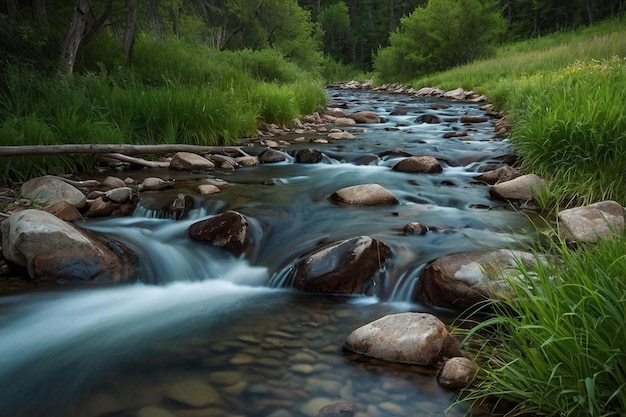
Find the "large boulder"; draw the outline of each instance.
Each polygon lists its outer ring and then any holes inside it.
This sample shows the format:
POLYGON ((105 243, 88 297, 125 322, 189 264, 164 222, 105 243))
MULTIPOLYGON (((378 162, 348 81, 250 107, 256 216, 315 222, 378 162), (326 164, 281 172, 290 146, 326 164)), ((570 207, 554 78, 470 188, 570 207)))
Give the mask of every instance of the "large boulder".
POLYGON ((545 180, 534 174, 526 174, 507 181, 498 183, 489 187, 489 191, 490 195, 495 198, 505 200, 514 200, 529 201, 533 200, 536 193, 541 191, 545 186, 545 180))
POLYGON ((344 347, 354 352, 386 361, 421 365, 426 366, 433 366, 447 358, 461 356, 461 354, 457 340, 450 335, 445 325, 435 316, 425 313, 413 313, 409 312, 385 316, 353 331, 345 340, 344 347))
POLYGON ((26 267, 32 279, 65 282, 123 282, 133 280, 136 274, 137 256, 120 243, 81 229, 44 211, 29 209, 12 215, 0 224, 0 230, 2 237, 2 248, 4 258, 12 263, 26 267))
POLYGON ((349 205, 366 206, 396 205, 400 202, 392 193, 380 185, 378 184, 361 184, 340 189, 333 193, 330 198, 336 203, 349 205))
POLYGON ((443 170, 438 160, 431 156, 411 156, 413 157, 404 158, 393 166, 393 171, 413 173, 439 173, 443 170))
POLYGON ((341 294, 371 294, 375 287, 381 270, 386 264, 389 259, 391 252, 390 248, 385 244, 367 236, 361 236, 337 242, 316 252, 299 262, 296 267, 293 285, 296 289, 309 292, 341 294))
POLYGON ((607 239, 622 232, 625 222, 625 209, 618 203, 614 201, 603 201, 586 206, 578 207, 561 211, 558 216, 560 226, 559 231, 560 235, 568 242, 591 243, 595 243, 600 239, 607 239))
POLYGON ((539 261, 543 264, 556 261, 545 256, 517 250, 499 249, 497 250, 483 250, 455 253, 438 258, 427 266, 421 274, 416 287, 416 300, 425 303, 438 306, 464 309, 472 307, 479 303, 492 299, 501 300, 510 299, 514 293, 510 280, 521 275, 520 266, 530 270, 537 267, 539 261))
POLYGON ((193 240, 200 241, 204 241, 228 250, 238 257, 249 250, 253 242, 251 228, 246 217, 236 211, 230 210, 211 218, 192 224, 188 229, 188 234, 193 240))
POLYGON ((66 201, 79 209, 85 206, 86 200, 85 194, 72 185, 55 176, 45 176, 34 178, 24 183, 21 188, 21 197, 33 200, 45 207, 49 206, 62 201, 66 201))

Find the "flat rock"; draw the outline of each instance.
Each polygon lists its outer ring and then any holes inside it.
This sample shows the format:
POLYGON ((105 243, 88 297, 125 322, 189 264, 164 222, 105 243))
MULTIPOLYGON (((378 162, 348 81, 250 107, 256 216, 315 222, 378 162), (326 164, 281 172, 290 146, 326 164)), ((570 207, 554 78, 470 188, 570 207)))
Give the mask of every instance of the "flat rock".
POLYGON ((450 335, 444 323, 434 316, 426 313, 402 313, 385 316, 353 331, 345 340, 344 347, 356 353, 391 362, 407 363, 428 366, 433 366, 446 358, 461 356, 457 340, 450 335))
POLYGON ((412 157, 405 158, 400 161, 393 167, 393 171, 415 173, 439 173, 443 171, 442 167, 437 159, 431 156, 410 156, 412 157))
POLYGON ((378 184, 362 184, 339 189, 331 195, 331 200, 337 203, 349 205, 368 206, 395 205, 399 203, 399 200, 389 191, 378 184))

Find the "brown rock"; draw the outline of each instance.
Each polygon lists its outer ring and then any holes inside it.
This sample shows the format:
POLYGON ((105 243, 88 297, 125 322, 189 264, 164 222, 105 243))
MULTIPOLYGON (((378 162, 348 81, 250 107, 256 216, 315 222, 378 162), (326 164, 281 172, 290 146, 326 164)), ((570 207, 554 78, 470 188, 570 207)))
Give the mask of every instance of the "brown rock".
POLYGON ((517 170, 508 165, 504 165, 494 170, 487 171, 473 178, 482 181, 488 184, 496 184, 496 183, 509 181, 518 177, 522 174, 517 170))
POLYGON ((475 377, 477 371, 477 367, 470 359, 463 357, 454 357, 448 360, 447 360, 437 376, 438 383, 447 388, 454 389, 465 388, 469 386, 475 377))
POLYGON ((297 263, 293 284, 294 288, 304 291, 320 293, 351 294, 368 294, 373 291, 380 272, 387 262, 391 253, 390 247, 368 236, 361 236, 335 243, 316 252, 297 263))
POLYGON ((489 121, 489 118, 485 116, 469 115, 462 115, 460 118, 460 122, 463 123, 481 123, 489 121))
POLYGON ((359 112, 352 113, 349 117, 353 119, 357 123, 365 124, 369 124, 380 123, 380 119, 378 115, 374 112, 370 111, 357 111, 359 112))
POLYGON ((535 193, 540 192, 545 186, 545 181, 536 175, 534 173, 520 176, 508 181, 495 184, 489 187, 489 192, 492 197, 505 200, 513 200, 530 201, 534 199, 535 193))
POLYGON ((260 163, 273 163, 282 162, 286 160, 286 156, 284 153, 274 149, 268 148, 262 152, 258 155, 258 159, 260 163))
POLYGON ((234 255, 239 256, 246 252, 252 244, 252 234, 246 217, 235 211, 230 210, 209 219, 192 224, 188 229, 188 233, 191 238, 198 241, 204 241, 231 251, 234 255))
POLYGON ((66 201, 60 201, 56 203, 49 206, 44 209, 45 211, 54 215, 60 219, 68 222, 75 221, 81 218, 81 214, 80 213, 75 206, 66 201))
POLYGON ((420 173, 439 173, 443 171, 442 167, 437 159, 431 156, 413 156, 411 157, 405 158, 396 164, 392 169, 399 172, 420 173))
POLYGON ((358 409, 358 405, 347 401, 340 401, 335 403, 322 407, 317 414, 317 417, 351 417, 355 414, 358 409))

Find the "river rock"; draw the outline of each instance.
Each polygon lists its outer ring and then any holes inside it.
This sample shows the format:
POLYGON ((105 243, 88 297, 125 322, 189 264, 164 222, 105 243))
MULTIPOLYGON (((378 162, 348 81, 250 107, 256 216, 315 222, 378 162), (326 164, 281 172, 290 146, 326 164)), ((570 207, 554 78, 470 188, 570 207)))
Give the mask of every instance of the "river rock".
POLYGON ((21 196, 26 199, 32 199, 44 206, 48 206, 62 201, 66 201, 79 209, 83 208, 86 203, 86 197, 82 192, 72 185, 54 176, 48 176, 36 177, 24 183, 21 188, 21 196))
POLYGON ((505 200, 513 200, 530 201, 534 199, 535 193, 540 192, 545 186, 545 181, 534 173, 520 176, 508 181, 498 183, 491 186, 490 185, 489 192, 492 197, 505 200))
POLYGON ((105 194, 106 199, 113 201, 115 203, 121 204, 131 202, 135 196, 135 192, 134 189, 126 186, 117 188, 107 191, 105 194))
POLYGON ((487 171, 473 178, 491 185, 501 182, 506 182, 521 176, 521 173, 516 169, 506 164, 493 170, 487 171))
POLYGON ((332 120, 332 122, 335 126, 342 127, 347 127, 355 125, 356 123, 355 119, 346 117, 337 117, 332 120))
POLYGON ((389 259, 391 252, 390 248, 385 244, 367 236, 361 236, 335 243, 320 250, 300 261, 296 266, 293 285, 297 290, 319 293, 348 294, 370 294, 377 283, 378 275, 389 259))
POLYGON ((0 224, 3 254, 4 258, 18 265, 26 266, 30 277, 34 279, 69 282, 122 282, 132 280, 135 276, 137 261, 136 256, 120 243, 78 228, 61 220, 49 213, 39 210, 29 209, 12 215, 0 224))
POLYGON ((184 193, 179 193, 172 202, 170 206, 170 211, 173 215, 176 220, 179 220, 185 217, 188 213, 194 206, 194 202, 193 198, 189 195, 184 193))
POLYGON ((111 215, 116 208, 116 204, 109 200, 106 200, 101 196, 88 201, 88 207, 87 211, 83 215, 84 217, 89 218, 106 217, 111 215))
POLYGON ((127 184, 121 179, 117 177, 111 176, 107 176, 101 184, 110 189, 119 188, 127 186, 127 184))
POLYGON ((445 325, 435 316, 425 313, 402 313, 385 316, 353 331, 345 340, 344 347, 354 352, 390 362, 394 362, 414 364, 425 366, 433 366, 447 358, 461 356, 457 340, 450 335, 445 325))
POLYGON ((340 189, 334 192, 331 196, 331 200, 337 203, 350 205, 367 206, 396 205, 400 201, 389 191, 378 184, 361 184, 340 189))
POLYGON ((219 395, 215 389, 209 385, 199 380, 182 380, 166 388, 164 395, 167 398, 188 406, 199 408, 214 404, 219 403, 219 395))
POLYGON ((351 417, 355 414, 358 409, 358 405, 347 401, 341 401, 322 407, 318 412, 316 416, 319 417, 351 417))
POLYGON ((611 238, 616 234, 621 233, 624 228, 625 220, 625 209, 618 203, 610 200, 595 203, 590 205, 563 210, 558 215, 558 219, 560 226, 559 233, 566 242, 595 243, 600 239, 606 239, 611 238))
POLYGON ((177 152, 172 158, 170 162, 170 168, 182 171, 200 171, 211 170, 215 167, 214 163, 203 157, 199 155, 194 153, 184 152, 177 152))
POLYGON ((192 224, 188 229, 188 234, 193 240, 204 241, 228 250, 238 257, 246 252, 252 245, 252 235, 248 221, 244 215, 232 210, 230 210, 208 219, 192 224))
POLYGON ((439 117, 435 115, 431 114, 425 114, 418 116, 414 121, 414 123, 436 124, 442 123, 439 117))
POLYGON ((166 181, 157 177, 149 177, 144 179, 138 187, 139 191, 160 191, 166 189, 171 185, 166 181))
POLYGON ((54 215, 60 219, 69 222, 78 220, 81 218, 81 214, 75 206, 64 200, 53 204, 49 206, 44 209, 45 211, 54 215))
POLYGON ((514 293, 509 280, 521 275, 519 268, 520 263, 530 270, 537 267, 538 262, 545 264, 554 260, 541 255, 537 256, 532 253, 517 250, 500 249, 496 250, 483 250, 455 253, 441 257, 428 265, 421 274, 416 287, 416 300, 429 304, 439 306, 465 309, 490 299, 505 300, 509 299, 514 293))
POLYGON ((215 185, 211 184, 201 184, 196 187, 196 191, 197 191, 202 195, 204 196, 213 194, 218 193, 222 190, 221 189, 215 185))
POLYGON ((372 111, 360 111, 352 113, 349 117, 357 123, 365 124, 369 124, 380 123, 380 119, 378 115, 372 111))
POLYGON ((240 166, 249 167, 255 166, 259 164, 259 160, 258 157, 249 155, 247 156, 236 157, 235 160, 240 166))
POLYGON ((216 154, 212 154, 207 157, 207 159, 214 163, 215 167, 220 170, 225 171, 233 171, 240 166, 237 161, 233 158, 225 155, 216 154))
POLYGON ((415 173, 439 173, 443 171, 442 167, 437 159, 431 156, 414 156, 405 158, 392 167, 393 171, 415 173))
POLYGON ((447 360, 437 376, 437 380, 440 385, 452 389, 456 389, 468 387, 471 383, 476 375, 477 369, 476 365, 469 359, 464 357, 454 357, 448 360, 447 360))
POLYGON ((462 115, 460 118, 460 122, 463 123, 471 124, 476 123, 481 123, 486 122, 490 119, 489 118, 485 116, 471 115, 462 115))
POLYGON ((308 148, 310 149, 303 149, 296 151, 295 158, 298 163, 319 163, 322 159, 322 153, 318 150, 308 148))
POLYGON ((270 148, 263 150, 258 156, 259 163, 273 163, 282 162, 286 160, 286 156, 283 152, 270 148))

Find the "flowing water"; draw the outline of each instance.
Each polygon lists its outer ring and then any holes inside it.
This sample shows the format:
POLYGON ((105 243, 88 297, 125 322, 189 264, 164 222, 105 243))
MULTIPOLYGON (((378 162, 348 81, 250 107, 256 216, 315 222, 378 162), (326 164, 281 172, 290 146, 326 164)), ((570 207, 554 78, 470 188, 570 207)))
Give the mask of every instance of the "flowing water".
MULTIPOLYGON (((438 387, 433 368, 385 363, 343 351, 342 342, 353 329, 388 314, 410 311, 431 312, 450 324, 459 312, 434 308, 411 301, 419 273, 428 262, 448 253, 487 247, 511 247, 535 238, 532 219, 507 203, 489 199, 487 186, 473 179, 480 172, 497 166, 512 151, 507 141, 494 139, 492 121, 464 126, 457 121, 461 114, 484 115, 478 104, 424 100, 372 92, 331 90, 332 105, 347 104, 350 111, 375 110, 386 122, 358 127, 368 129, 353 140, 340 140, 324 146, 308 142, 297 146, 319 149, 325 156, 320 164, 300 164, 293 160, 237 170, 233 172, 185 173, 147 170, 123 174, 134 177, 167 176, 177 182, 173 193, 187 192, 195 196, 194 209, 182 220, 163 218, 163 213, 140 206, 132 217, 86 221, 81 226, 122 241, 141 255, 142 283, 99 288, 66 288, 0 298, 0 417, 172 417, 239 416, 280 417, 314 416, 325 405, 346 400, 358 406, 355 416, 423 416, 464 415, 465 405, 453 405, 456 393, 438 387), (391 247, 393 254, 382 283, 373 296, 336 296, 299 293, 289 287, 293 263, 322 244, 361 235, 374 237, 391 247), (187 237, 188 225, 232 208, 250 219, 254 229, 254 249, 247 257, 237 258, 221 249, 192 241, 187 237), (328 197, 339 188, 364 183, 379 183, 400 199, 400 205, 383 207, 347 207, 334 205, 328 197), (438 174, 411 174, 392 171, 391 167, 402 158, 399 150, 415 155, 435 155, 445 170, 438 174), (205 178, 221 178, 231 184, 220 193, 201 198, 192 190, 205 178), (403 226, 415 220, 433 229, 424 235, 403 234, 403 226), (435 113, 443 122, 438 124, 417 123, 417 117, 435 113), (445 132, 467 132, 466 136, 444 139, 445 132)), ((249 147, 250 154, 262 149, 249 147)))

